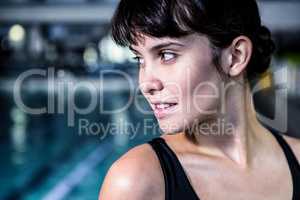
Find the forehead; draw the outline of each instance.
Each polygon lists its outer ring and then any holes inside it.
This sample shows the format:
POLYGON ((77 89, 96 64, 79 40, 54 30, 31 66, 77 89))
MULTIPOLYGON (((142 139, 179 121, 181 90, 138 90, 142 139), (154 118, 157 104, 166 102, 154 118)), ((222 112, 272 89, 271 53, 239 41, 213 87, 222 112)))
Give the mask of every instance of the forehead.
POLYGON ((195 44, 195 42, 200 43, 198 42, 202 43, 205 42, 206 38, 197 34, 190 34, 186 36, 176 38, 166 37, 161 37, 161 38, 149 36, 144 34, 139 34, 139 35, 136 41, 138 42, 135 44, 130 45, 130 48, 134 50, 148 50, 155 46, 166 43, 175 43, 180 44, 185 46, 195 44))

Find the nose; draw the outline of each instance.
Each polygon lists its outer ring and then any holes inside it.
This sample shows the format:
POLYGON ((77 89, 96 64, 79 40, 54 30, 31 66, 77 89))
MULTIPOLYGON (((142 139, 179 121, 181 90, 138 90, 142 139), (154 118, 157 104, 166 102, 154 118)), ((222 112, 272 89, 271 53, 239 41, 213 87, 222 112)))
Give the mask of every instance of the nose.
POLYGON ((148 94, 152 95, 156 93, 157 92, 161 91, 163 88, 163 84, 161 80, 157 77, 156 77, 152 74, 145 75, 144 73, 144 75, 140 75, 140 88, 142 92, 143 93, 147 95, 148 94))

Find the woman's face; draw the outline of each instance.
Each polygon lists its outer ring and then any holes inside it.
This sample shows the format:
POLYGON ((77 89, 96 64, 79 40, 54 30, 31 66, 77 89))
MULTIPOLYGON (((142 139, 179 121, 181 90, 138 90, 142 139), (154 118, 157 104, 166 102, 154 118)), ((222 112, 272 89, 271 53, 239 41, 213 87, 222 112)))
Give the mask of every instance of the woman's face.
POLYGON ((186 127, 191 125, 197 120, 198 122, 207 119, 207 117, 216 114, 218 109, 219 99, 218 88, 221 82, 220 75, 212 61, 211 49, 209 40, 204 36, 192 34, 185 37, 179 38, 155 38, 143 35, 142 40, 136 45, 130 47, 137 56, 136 58, 140 66, 139 73, 139 84, 143 94, 151 106, 158 121, 160 127, 164 133, 177 133, 183 131, 186 127))

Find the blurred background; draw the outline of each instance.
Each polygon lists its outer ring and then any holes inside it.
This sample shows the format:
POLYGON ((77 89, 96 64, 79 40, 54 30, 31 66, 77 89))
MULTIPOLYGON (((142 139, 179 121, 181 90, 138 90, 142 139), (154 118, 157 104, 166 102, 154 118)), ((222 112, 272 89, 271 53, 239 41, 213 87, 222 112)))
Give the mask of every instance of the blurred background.
MULTIPOLYGON (((1 0, 0 5, 0 156, 0 199, 45 199, 49 200, 70 199, 97 199, 98 192, 106 172, 111 163, 130 148, 160 134, 157 124, 144 99, 136 89, 137 68, 128 49, 118 48, 109 37, 109 23, 119 0, 1 0), (126 105, 133 97, 135 104, 126 105), (125 106, 127 109, 113 112, 125 106)), ((261 120, 267 126, 278 125, 277 129, 291 136, 300 137, 299 125, 300 119, 300 0, 260 0, 259 5, 263 21, 271 30, 277 45, 277 49, 270 71, 256 83, 260 89, 254 94, 255 104, 261 120)))

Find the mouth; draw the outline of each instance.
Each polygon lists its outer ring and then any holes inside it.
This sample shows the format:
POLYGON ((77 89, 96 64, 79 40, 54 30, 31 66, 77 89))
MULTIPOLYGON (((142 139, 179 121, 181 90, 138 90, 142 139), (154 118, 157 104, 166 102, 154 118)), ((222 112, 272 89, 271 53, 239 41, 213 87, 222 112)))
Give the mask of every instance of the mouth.
POLYGON ((176 108, 178 104, 179 103, 169 103, 166 102, 162 103, 155 103, 151 104, 154 111, 155 116, 159 119, 161 119, 172 113, 176 108))

